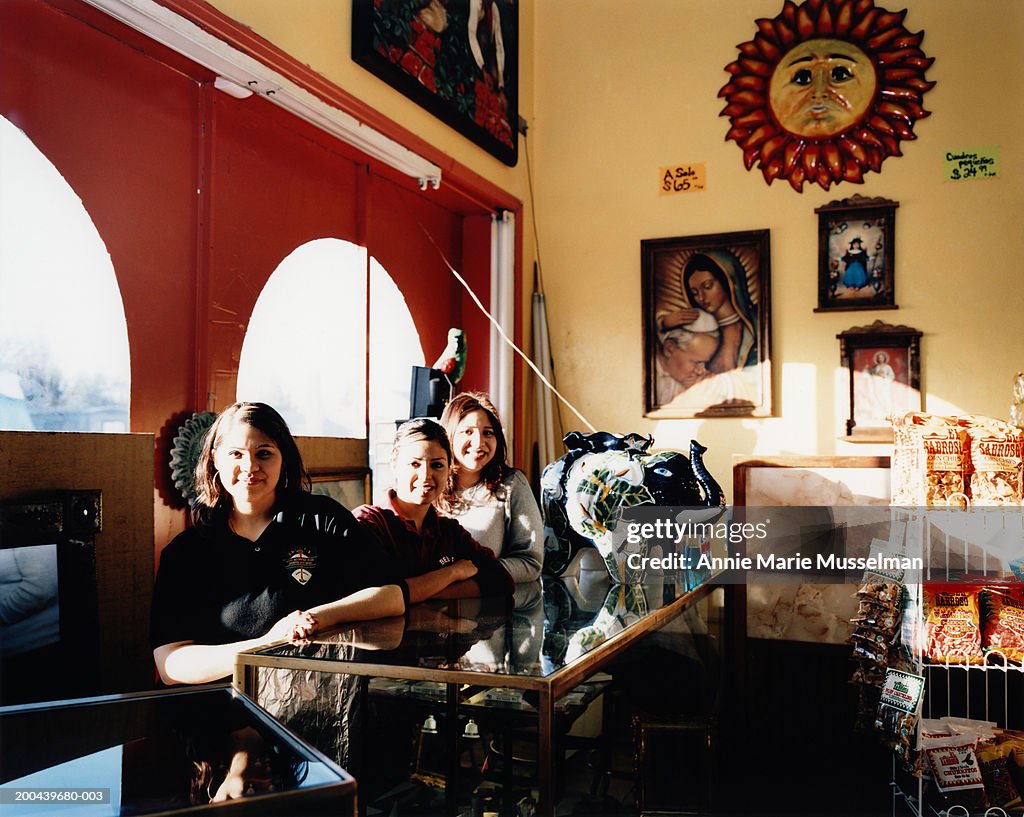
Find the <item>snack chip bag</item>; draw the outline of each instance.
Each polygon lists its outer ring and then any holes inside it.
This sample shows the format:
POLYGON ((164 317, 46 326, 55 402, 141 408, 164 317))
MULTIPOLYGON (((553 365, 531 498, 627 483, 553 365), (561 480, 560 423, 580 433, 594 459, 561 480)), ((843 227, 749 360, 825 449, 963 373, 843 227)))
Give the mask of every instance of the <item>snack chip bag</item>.
POLYGON ((912 412, 893 420, 895 445, 892 463, 892 505, 911 507, 964 507, 966 503, 964 479, 964 461, 967 432, 952 419, 923 413, 912 412))
POLYGON ((875 727, 898 756, 905 762, 910 762, 914 743, 921 702, 923 696, 925 679, 921 676, 891 668, 887 670, 875 720, 875 727))
POLYGON ((940 804, 944 811, 958 805, 970 811, 987 808, 988 804, 983 777, 975 751, 975 738, 966 734, 950 737, 942 737, 922 740, 922 748, 938 790, 940 804))
POLYGON ((965 488, 973 506, 985 506, 1020 505, 1024 496, 1024 468, 1024 430, 990 418, 970 417, 958 419, 959 424, 966 429, 968 441, 965 462, 965 488))
POLYGON ((1021 803, 1021 797, 1010 773, 1009 762, 1012 748, 1008 743, 980 745, 976 748, 976 754, 985 787, 985 791, 990 805, 1005 809, 1012 809, 1021 803))
POLYGON ((977 591, 969 586, 924 586, 923 591, 925 633, 923 654, 931 663, 982 665, 984 661, 981 645, 980 617, 977 591))
POLYGON ((1024 592, 986 587, 981 592, 982 614, 982 649, 985 654, 997 651, 1005 657, 1006 661, 1018 664, 1024 663, 1024 592))

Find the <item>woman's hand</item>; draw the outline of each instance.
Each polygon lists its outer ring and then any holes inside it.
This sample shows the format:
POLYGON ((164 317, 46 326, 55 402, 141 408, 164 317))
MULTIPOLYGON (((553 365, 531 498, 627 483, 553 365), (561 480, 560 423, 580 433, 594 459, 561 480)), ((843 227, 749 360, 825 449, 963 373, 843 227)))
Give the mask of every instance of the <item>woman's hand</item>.
POLYGON ((212 798, 211 802, 223 802, 274 790, 273 781, 267 764, 258 757, 253 761, 248 751, 240 750, 234 754, 227 774, 212 798))
POLYGON ((312 613, 296 610, 282 618, 271 627, 266 636, 268 641, 288 641, 292 644, 308 640, 317 630, 318 622, 312 613))
POLYGON ((683 308, 664 314, 660 320, 660 330, 665 331, 675 329, 695 321, 699 316, 699 310, 692 308, 683 308))
POLYGON ((453 578, 453 582, 467 580, 473 577, 477 574, 478 570, 476 566, 473 562, 467 559, 460 559, 452 564, 450 567, 453 578))

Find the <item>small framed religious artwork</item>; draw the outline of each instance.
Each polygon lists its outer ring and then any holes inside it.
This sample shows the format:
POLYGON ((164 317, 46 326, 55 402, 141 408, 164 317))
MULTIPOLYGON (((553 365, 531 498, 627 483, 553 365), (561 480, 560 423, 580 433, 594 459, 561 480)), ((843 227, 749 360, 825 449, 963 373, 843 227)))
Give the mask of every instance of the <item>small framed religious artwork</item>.
POLYGON ((841 363, 849 372, 849 415, 845 423, 846 439, 851 442, 892 442, 893 434, 889 417, 923 409, 920 387, 920 331, 907 326, 895 326, 876 321, 869 326, 854 327, 839 334, 841 363))
POLYGON ((743 232, 645 240, 641 244, 645 393, 645 416, 655 418, 772 416, 770 360, 770 237, 768 229, 743 232))
POLYGON ((518 0, 418 0, 414 2, 390 0, 352 0, 352 56, 353 60, 509 166, 517 164, 518 105, 518 0))
POLYGON ((855 195, 846 199, 834 201, 815 210, 819 218, 818 306, 815 312, 863 310, 896 309, 894 264, 895 214, 898 203, 884 198, 871 198, 855 195))

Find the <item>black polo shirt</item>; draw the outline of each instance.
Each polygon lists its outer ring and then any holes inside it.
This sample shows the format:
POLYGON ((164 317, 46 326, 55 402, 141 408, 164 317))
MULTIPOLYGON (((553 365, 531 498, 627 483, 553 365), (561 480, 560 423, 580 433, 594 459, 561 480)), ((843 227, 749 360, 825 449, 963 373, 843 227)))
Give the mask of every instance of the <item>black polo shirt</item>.
POLYGON ((288 508, 279 513, 255 543, 232 532, 225 521, 199 525, 180 534, 163 550, 153 594, 150 641, 153 647, 180 641, 192 641, 198 644, 221 644, 263 636, 282 616, 341 598, 366 587, 401 583, 377 549, 366 545, 364 534, 350 512, 330 497, 303 494, 288 508))

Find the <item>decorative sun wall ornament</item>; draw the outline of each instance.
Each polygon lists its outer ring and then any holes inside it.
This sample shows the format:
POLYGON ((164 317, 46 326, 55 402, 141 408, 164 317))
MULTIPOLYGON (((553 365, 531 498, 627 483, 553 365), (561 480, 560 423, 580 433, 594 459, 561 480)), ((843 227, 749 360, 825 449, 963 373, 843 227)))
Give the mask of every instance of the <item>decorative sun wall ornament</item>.
POLYGON ((718 94, 728 102, 720 114, 729 118, 731 126, 725 138, 740 145, 747 170, 757 164, 769 185, 777 178, 785 179, 800 193, 806 181, 826 189, 842 181, 862 183, 864 172, 879 171, 887 156, 901 156, 900 141, 916 139, 912 129, 916 121, 930 114, 922 106, 922 96, 935 85, 924 77, 933 62, 919 47, 925 32, 911 33, 902 25, 906 10, 895 13, 876 7, 872 0, 807 0, 800 5, 788 0, 777 17, 757 19, 758 32, 753 39, 738 46, 740 57, 725 67, 731 78, 718 94))
POLYGON ((172 481, 188 505, 196 498, 195 471, 202 449, 204 438, 216 419, 217 413, 206 411, 194 414, 179 427, 177 435, 173 438, 170 463, 172 481))

